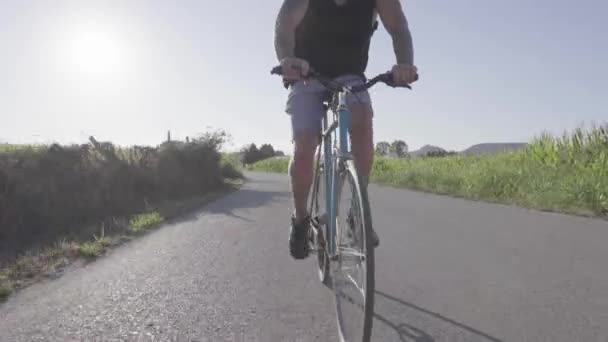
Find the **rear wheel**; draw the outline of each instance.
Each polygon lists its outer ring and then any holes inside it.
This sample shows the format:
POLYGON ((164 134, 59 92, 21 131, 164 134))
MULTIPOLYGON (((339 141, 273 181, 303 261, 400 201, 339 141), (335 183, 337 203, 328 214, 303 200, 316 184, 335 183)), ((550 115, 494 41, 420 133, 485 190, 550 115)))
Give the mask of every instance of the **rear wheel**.
POLYGON ((370 341, 373 321, 375 281, 374 268, 374 250, 371 237, 372 223, 369 203, 366 188, 361 187, 356 169, 353 162, 349 160, 341 177, 340 185, 337 189, 339 202, 336 219, 338 250, 338 257, 336 263, 336 271, 332 274, 336 303, 336 311, 339 330, 342 341, 355 342, 365 342, 370 341))

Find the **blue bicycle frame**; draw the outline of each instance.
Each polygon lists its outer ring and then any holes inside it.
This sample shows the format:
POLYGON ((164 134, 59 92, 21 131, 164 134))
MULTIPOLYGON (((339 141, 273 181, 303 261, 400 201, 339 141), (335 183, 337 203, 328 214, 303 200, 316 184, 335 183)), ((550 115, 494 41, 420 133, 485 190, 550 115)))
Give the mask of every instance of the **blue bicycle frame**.
MULTIPOLYGON (((326 204, 327 222, 325 235, 328 243, 327 248, 328 257, 332 257, 337 254, 336 233, 337 229, 336 224, 338 198, 335 197, 338 192, 338 178, 340 170, 336 170, 336 167, 343 167, 343 161, 348 159, 350 155, 348 139, 349 113, 346 101, 346 91, 343 90, 337 93, 338 100, 337 109, 334 113, 334 120, 331 125, 323 131, 324 163, 324 167, 326 171, 324 173, 325 189, 330 189, 330 191, 326 191, 326 204), (336 128, 338 129, 338 144, 336 153, 332 153, 335 149, 332 143, 336 128)), ((327 127, 327 115, 324 120, 324 128, 327 127)))

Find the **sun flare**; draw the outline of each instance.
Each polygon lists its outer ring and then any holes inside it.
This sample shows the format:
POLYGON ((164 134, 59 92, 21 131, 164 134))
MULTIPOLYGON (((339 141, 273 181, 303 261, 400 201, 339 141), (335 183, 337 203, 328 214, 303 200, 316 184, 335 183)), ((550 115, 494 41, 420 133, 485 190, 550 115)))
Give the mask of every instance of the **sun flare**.
POLYGON ((69 50, 70 61, 73 66, 81 72, 94 75, 99 75, 113 73, 117 72, 121 65, 122 59, 121 52, 121 48, 117 38, 108 33, 97 31, 82 31, 75 35, 71 42, 69 50))

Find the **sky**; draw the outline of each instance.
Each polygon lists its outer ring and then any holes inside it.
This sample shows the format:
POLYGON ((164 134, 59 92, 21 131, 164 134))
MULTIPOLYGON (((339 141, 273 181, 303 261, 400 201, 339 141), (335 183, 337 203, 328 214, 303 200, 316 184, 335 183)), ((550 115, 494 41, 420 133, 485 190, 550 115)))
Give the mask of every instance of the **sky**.
MULTIPOLYGON (((120 145, 157 145, 165 139, 168 129, 176 140, 213 130, 224 130, 232 136, 226 150, 237 150, 249 143, 268 143, 287 152, 291 150, 290 121, 284 109, 287 94, 279 79, 268 71, 277 64, 273 44, 274 23, 281 0, 188 1, 135 0, 87 1, 0 0, 0 142, 21 143, 83 143, 92 135, 101 141, 111 141, 120 145)), ((375 112, 375 141, 403 139, 412 150, 428 144, 459 151, 479 142, 526 142, 545 131, 558 134, 585 124, 608 122, 608 20, 608 3, 600 0, 566 1, 562 0, 462 1, 410 0, 402 2, 412 33, 420 79, 411 90, 377 86, 371 91, 375 112)), ((395 61, 390 37, 382 26, 373 36, 367 73, 370 77, 390 69, 395 61)))

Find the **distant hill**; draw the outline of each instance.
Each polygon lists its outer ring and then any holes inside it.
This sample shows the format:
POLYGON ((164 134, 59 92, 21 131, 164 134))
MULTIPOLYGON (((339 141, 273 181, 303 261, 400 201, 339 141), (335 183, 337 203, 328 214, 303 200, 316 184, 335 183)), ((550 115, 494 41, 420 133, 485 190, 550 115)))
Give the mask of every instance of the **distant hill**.
POLYGON ((414 157, 423 156, 430 152, 437 152, 446 151, 446 150, 440 147, 431 145, 424 145, 424 146, 417 150, 409 152, 409 156, 414 157))
POLYGON ((504 152, 510 152, 518 150, 526 146, 526 143, 483 143, 474 145, 460 152, 465 155, 477 155, 494 154, 504 152))
MULTIPOLYGON (((472 146, 458 153, 460 154, 467 155, 480 155, 495 154, 503 152, 509 152, 516 151, 526 146, 526 143, 480 143, 472 146)), ((427 155, 430 152, 447 152, 446 150, 438 146, 430 145, 427 144, 417 150, 409 152, 410 157, 418 157, 427 155)))

